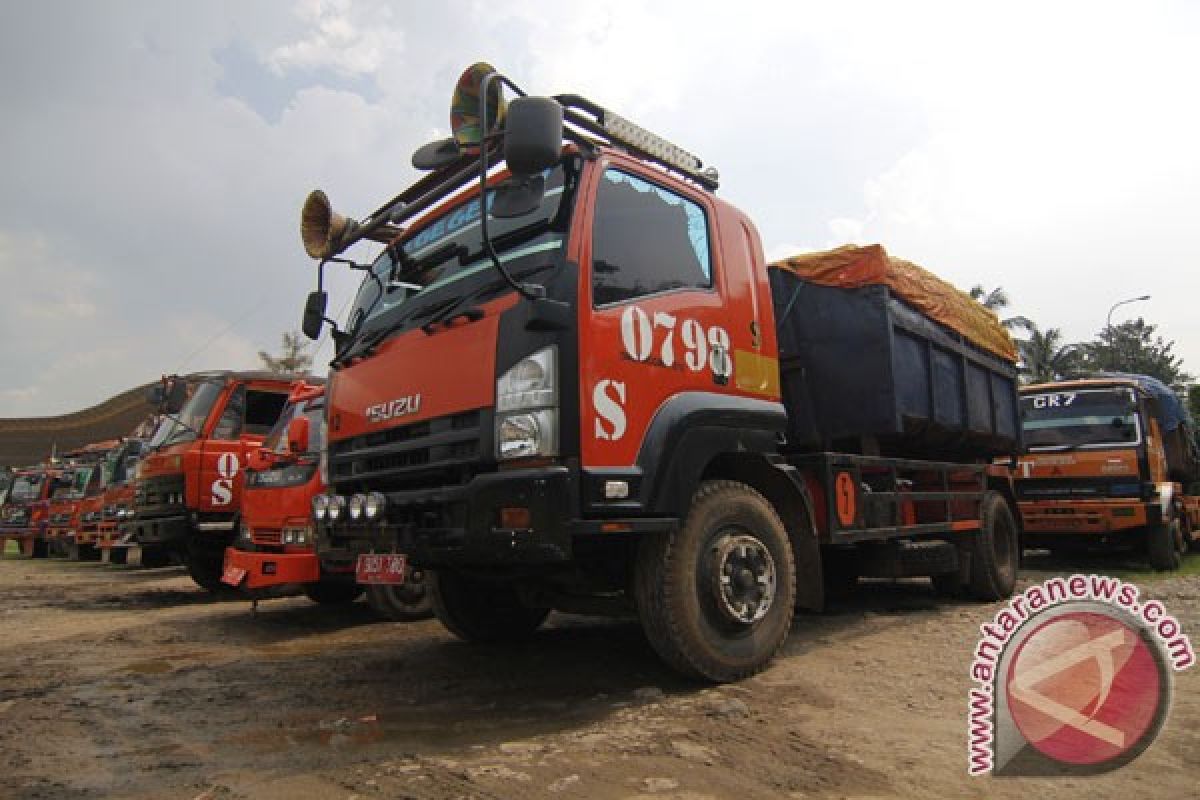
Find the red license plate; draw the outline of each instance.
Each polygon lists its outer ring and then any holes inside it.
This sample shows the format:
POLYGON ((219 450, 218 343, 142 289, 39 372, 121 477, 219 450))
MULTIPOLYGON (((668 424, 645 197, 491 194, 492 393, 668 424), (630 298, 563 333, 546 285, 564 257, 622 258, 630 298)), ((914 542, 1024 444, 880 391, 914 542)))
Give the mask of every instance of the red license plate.
POLYGON ((233 565, 229 565, 224 568, 221 580, 222 582, 235 587, 239 586, 247 574, 247 570, 243 568, 233 565))
POLYGON ((403 584, 405 580, 407 557, 402 554, 360 554, 357 559, 356 566, 356 582, 360 584, 377 584, 396 585, 403 584))

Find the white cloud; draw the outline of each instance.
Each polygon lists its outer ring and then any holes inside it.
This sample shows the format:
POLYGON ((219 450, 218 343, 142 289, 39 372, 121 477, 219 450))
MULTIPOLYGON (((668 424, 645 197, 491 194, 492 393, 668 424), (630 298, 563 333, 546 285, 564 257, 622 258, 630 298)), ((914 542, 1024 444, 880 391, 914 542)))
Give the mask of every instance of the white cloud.
POLYGON ((404 40, 402 33, 363 14, 357 14, 350 0, 300 0, 294 12, 309 28, 304 38, 273 48, 267 59, 267 64, 280 73, 290 69, 312 69, 328 68, 349 76, 367 75, 380 68, 387 53, 403 50, 404 40))

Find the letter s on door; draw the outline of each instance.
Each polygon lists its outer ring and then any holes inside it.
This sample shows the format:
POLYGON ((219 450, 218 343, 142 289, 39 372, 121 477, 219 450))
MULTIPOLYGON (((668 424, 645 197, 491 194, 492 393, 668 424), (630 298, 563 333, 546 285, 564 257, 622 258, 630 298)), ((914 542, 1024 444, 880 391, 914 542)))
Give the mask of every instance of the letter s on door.
POLYGON ((597 415, 594 431, 595 438, 608 441, 616 441, 622 438, 626 432, 627 420, 623 406, 626 401, 626 387, 624 382, 602 379, 595 385, 592 397, 593 405, 597 415))

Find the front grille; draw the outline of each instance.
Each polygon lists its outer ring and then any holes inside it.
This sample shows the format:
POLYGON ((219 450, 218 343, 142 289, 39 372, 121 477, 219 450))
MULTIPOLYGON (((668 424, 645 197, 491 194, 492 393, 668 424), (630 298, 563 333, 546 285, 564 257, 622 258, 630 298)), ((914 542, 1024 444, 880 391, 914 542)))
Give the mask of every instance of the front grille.
POLYGON ((1142 491, 1142 484, 1136 477, 1113 478, 1086 478, 1032 479, 1016 481, 1016 492, 1019 500, 1055 500, 1116 498, 1127 499, 1138 499, 1142 491))
POLYGON ((251 535, 251 540, 255 545, 274 546, 280 546, 282 543, 282 530, 254 529, 251 535))
POLYGON ((340 492, 364 488, 387 491, 461 485, 479 471, 484 449, 483 436, 484 412, 476 410, 423 421, 366 434, 329 445, 331 479, 340 492))
POLYGON ((173 512, 181 513, 185 510, 182 502, 172 502, 172 498, 183 497, 186 479, 182 473, 141 479, 135 488, 134 507, 139 515, 165 515, 173 512))

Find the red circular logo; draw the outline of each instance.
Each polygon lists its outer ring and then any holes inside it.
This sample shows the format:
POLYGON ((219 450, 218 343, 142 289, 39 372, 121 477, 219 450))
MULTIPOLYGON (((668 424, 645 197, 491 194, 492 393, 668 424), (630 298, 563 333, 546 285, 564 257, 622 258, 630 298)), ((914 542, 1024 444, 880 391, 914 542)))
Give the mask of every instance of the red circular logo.
POLYGON ((1038 626, 1022 641, 1009 666, 1005 686, 1011 718, 1029 745, 1059 763, 1084 766, 1099 765, 1133 753, 1156 735, 1165 715, 1167 669, 1138 631, 1117 617, 1098 612, 1081 611, 1062 614, 1038 626))

